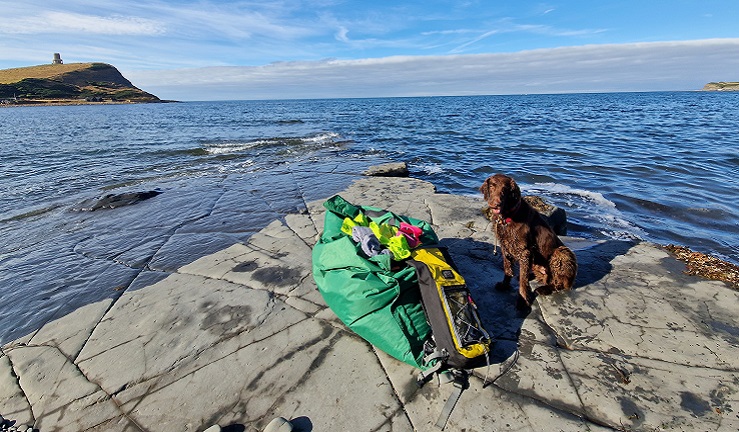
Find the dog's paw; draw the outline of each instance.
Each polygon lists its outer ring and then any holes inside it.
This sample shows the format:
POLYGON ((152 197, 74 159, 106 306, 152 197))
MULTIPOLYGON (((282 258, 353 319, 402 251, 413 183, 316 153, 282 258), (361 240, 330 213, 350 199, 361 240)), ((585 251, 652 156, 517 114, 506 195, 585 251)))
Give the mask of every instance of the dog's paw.
POLYGON ((568 285, 554 285, 554 290, 557 291, 569 291, 572 289, 572 285, 571 283, 568 285))
POLYGON ((545 295, 543 296, 549 295, 555 292, 556 291, 558 291, 557 288, 551 285, 542 285, 538 287, 537 287, 535 291, 537 295, 545 295))
POLYGON ((495 284, 495 290, 502 292, 505 292, 510 290, 511 288, 510 284, 508 283, 503 282, 499 282, 495 284))
POLYGON ((520 314, 524 315, 522 316, 528 315, 531 311, 531 302, 525 299, 519 295, 517 298, 516 307, 520 314))

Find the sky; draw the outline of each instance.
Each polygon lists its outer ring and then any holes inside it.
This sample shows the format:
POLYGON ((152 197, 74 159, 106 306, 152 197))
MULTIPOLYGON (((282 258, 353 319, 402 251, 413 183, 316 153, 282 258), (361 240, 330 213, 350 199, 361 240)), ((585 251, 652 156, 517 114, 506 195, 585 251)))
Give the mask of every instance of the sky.
POLYGON ((54 53, 60 53, 64 63, 101 62, 112 64, 137 87, 168 100, 282 99, 646 91, 698 90, 710 81, 739 81, 739 0, 510 1, 404 1, 275 0, 265 1, 165 0, 0 0, 0 69, 51 63, 54 53))

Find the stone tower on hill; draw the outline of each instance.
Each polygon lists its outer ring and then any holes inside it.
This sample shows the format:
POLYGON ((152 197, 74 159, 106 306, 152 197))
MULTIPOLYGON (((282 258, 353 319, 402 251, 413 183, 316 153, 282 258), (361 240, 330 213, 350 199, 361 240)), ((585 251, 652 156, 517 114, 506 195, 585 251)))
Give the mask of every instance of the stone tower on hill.
POLYGON ((52 64, 63 64, 63 62, 60 56, 60 53, 54 53, 54 58, 52 62, 52 64))

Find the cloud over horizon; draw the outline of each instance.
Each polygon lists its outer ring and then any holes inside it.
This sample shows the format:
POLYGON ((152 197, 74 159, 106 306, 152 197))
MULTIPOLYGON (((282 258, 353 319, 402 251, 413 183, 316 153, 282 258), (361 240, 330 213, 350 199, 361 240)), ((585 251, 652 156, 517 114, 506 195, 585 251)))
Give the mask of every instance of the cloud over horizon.
POLYGON ((698 90, 709 81, 732 80, 739 69, 739 38, 669 42, 593 45, 529 50, 511 53, 419 56, 395 56, 349 60, 277 62, 261 66, 228 66, 156 71, 131 70, 124 72, 136 85, 165 99, 199 100, 326 98, 458 95, 593 92, 698 90))
POLYGON ((125 2, 70 0, 62 2, 0 0, 4 23, 0 27, 0 69, 51 62, 52 53, 60 52, 65 62, 104 62, 112 64, 141 87, 165 98, 179 100, 350 97, 433 95, 679 90, 693 90, 712 80, 739 80, 736 74, 739 1, 672 2, 666 15, 664 3, 626 0, 617 3, 576 0, 555 3, 454 1, 400 2, 381 0, 370 2, 346 2, 319 0, 133 0, 125 2))

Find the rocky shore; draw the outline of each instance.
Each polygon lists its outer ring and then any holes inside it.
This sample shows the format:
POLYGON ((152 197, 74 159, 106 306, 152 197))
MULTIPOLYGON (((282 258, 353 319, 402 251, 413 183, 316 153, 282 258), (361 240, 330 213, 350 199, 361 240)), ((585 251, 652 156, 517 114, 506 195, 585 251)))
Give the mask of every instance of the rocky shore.
MULTIPOLYGON (((433 381, 418 389, 414 381, 417 371, 377 350, 348 330, 325 305, 311 277, 311 251, 323 226, 323 200, 306 201, 305 210, 274 221, 248 239, 170 271, 147 271, 118 296, 85 306, 3 346, 0 355, 0 411, 6 428, 28 425, 39 431, 202 431, 208 430, 261 431, 277 416, 290 420, 295 431, 432 431, 454 387, 433 381)), ((469 285, 486 328, 496 340, 488 368, 475 369, 444 430, 591 431, 734 431, 739 429, 739 328, 735 323, 739 294, 726 283, 686 274, 684 265, 659 245, 617 241, 595 242, 562 237, 577 254, 579 271, 573 291, 537 298, 530 314, 522 318, 515 310, 515 292, 497 293, 492 286, 503 277, 500 256, 493 256, 494 237, 480 198, 437 193, 431 183, 381 172, 380 176, 360 177, 340 194, 350 202, 376 206, 430 222, 469 285)))

